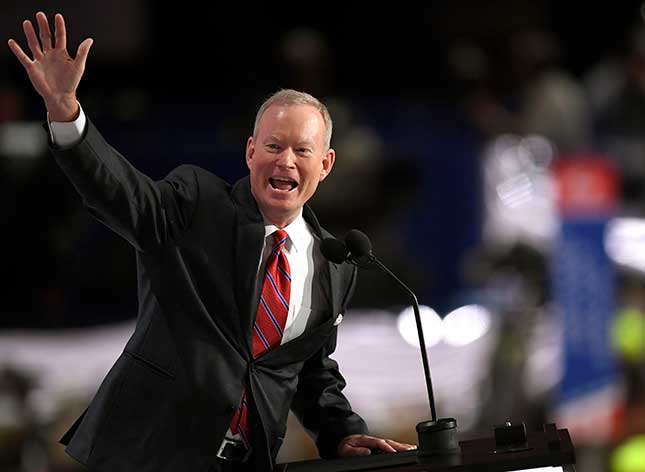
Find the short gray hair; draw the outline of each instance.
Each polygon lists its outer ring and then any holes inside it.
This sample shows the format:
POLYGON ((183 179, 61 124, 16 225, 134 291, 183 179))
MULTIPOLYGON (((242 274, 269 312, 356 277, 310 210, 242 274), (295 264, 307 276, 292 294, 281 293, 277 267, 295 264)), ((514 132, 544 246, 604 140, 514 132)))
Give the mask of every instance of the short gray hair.
POLYGON ((322 115, 325 127, 324 142, 325 146, 324 151, 329 150, 330 146, 333 126, 330 114, 326 106, 315 97, 307 93, 290 89, 281 89, 265 100, 258 110, 255 120, 253 134, 256 139, 260 120, 266 110, 272 105, 277 104, 290 106, 291 105, 307 105, 312 106, 318 110, 322 115))

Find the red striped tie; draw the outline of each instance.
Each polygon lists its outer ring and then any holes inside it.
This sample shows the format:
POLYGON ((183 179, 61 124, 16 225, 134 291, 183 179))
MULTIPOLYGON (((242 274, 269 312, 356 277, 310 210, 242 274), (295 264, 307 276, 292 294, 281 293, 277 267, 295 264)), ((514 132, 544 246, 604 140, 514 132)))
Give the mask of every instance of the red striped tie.
MULTIPOLYGON (((280 345, 287 318, 290 298, 291 280, 289 263, 283 251, 288 235, 284 230, 277 230, 273 235, 273 245, 271 253, 267 259, 262 290, 255 322, 253 328, 253 357, 258 358, 273 348, 280 345)), ((233 418, 230 427, 232 432, 240 434, 243 441, 248 447, 249 441, 248 418, 248 408, 247 391, 245 391, 240 405, 233 418)))

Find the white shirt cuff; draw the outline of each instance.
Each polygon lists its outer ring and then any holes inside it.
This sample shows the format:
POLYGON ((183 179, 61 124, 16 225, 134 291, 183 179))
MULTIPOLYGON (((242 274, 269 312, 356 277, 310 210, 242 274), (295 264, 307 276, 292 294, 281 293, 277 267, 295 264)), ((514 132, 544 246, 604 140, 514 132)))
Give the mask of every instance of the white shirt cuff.
POLYGON ((52 141, 55 145, 63 147, 70 146, 77 144, 82 138, 86 125, 86 117, 79 102, 79 115, 77 119, 71 122, 55 122, 49 120, 49 113, 46 115, 52 141))

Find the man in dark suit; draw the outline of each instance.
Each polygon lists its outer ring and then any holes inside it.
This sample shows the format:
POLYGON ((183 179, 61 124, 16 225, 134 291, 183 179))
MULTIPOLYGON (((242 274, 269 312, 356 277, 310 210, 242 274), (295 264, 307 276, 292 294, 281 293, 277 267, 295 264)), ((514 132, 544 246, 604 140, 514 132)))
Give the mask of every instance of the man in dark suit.
POLYGON ((136 249, 139 289, 139 311, 135 331, 88 407, 61 440, 69 454, 95 471, 165 471, 270 470, 284 435, 288 413, 291 408, 315 439, 322 458, 370 454, 370 448, 393 452, 414 446, 369 436, 364 421, 353 411, 341 391, 346 386, 335 362, 328 357, 335 350, 337 325, 341 321, 356 280, 356 268, 327 262, 320 254, 320 241, 328 236, 306 204, 333 167, 336 153, 330 147, 332 124, 326 107, 309 94, 284 89, 271 97, 259 109, 254 130, 246 145, 246 161, 251 174, 232 186, 207 171, 193 166, 180 166, 159 182, 139 172, 103 139, 75 98, 92 40, 83 40, 74 59, 67 54, 65 25, 62 15, 56 15, 54 45, 45 14, 37 13, 40 42, 30 21, 22 23, 33 59, 28 57, 13 39, 8 46, 24 66, 47 107, 52 153, 95 217, 129 241, 136 249))

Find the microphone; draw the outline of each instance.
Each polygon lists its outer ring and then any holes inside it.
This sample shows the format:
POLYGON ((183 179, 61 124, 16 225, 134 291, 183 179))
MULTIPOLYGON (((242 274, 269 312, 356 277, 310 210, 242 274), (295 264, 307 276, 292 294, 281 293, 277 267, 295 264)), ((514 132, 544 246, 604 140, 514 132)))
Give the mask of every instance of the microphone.
POLYGON ((324 238, 321 243, 321 251, 324 257, 332 262, 339 264, 347 261, 350 256, 349 251, 345 243, 338 239, 331 237, 327 238, 324 238))
POLYGON ((456 438, 456 420, 452 418, 437 419, 434 397, 425 341, 421 321, 418 300, 413 291, 404 283, 372 253, 372 245, 368 236, 359 230, 353 229, 346 234, 344 242, 334 238, 325 238, 321 244, 321 250, 327 259, 336 263, 348 262, 357 265, 374 265, 388 275, 401 288, 406 292, 412 302, 420 345, 431 416, 431 420, 419 423, 416 427, 419 438, 419 455, 426 456, 459 452, 460 448, 456 438))
POLYGON ((368 263, 375 259, 372 253, 372 245, 370 240, 366 234, 358 230, 354 229, 349 231, 345 237, 346 244, 351 255, 357 262, 364 263, 368 263))
POLYGON ((355 231, 364 237, 357 236, 353 233, 349 232, 345 239, 350 239, 350 244, 355 248, 351 253, 345 241, 332 237, 324 238, 321 243, 321 251, 324 257, 330 261, 339 264, 346 262, 356 265, 362 268, 369 268, 370 262, 369 255, 371 251, 371 243, 363 233, 355 231))

